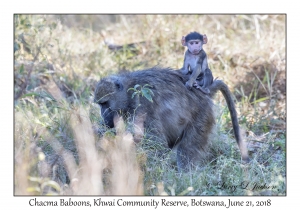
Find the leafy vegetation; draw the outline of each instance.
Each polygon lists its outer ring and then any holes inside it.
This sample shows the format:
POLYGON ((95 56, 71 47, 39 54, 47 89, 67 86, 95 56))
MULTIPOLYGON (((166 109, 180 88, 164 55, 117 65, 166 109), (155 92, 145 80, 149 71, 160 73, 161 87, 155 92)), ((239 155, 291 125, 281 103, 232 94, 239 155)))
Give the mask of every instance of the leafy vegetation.
MULTIPOLYGON (((285 15, 240 15, 15 15, 14 54, 14 107, 15 119, 14 156, 15 170, 14 189, 15 195, 184 195, 286 195, 286 76, 285 15), (235 98, 240 123, 252 161, 248 164, 241 163, 239 151, 233 137, 230 116, 223 97, 220 93, 215 99, 217 125, 212 135, 207 157, 197 168, 185 173, 177 172, 173 150, 167 150, 163 159, 158 157, 156 150, 162 146, 150 143, 143 136, 141 142, 134 144, 132 135, 127 132, 127 126, 120 120, 116 129, 110 130, 98 123, 102 121, 97 104, 93 104, 93 93, 97 82, 100 78, 122 71, 133 71, 157 65, 177 69, 182 66, 184 49, 180 44, 181 36, 195 30, 208 35, 208 44, 203 47, 208 55, 208 63, 215 77, 222 79, 231 89, 235 98), (94 130, 100 134, 96 136, 94 130)), ((132 90, 132 97, 146 97, 150 102, 154 96, 149 86, 142 87, 137 84, 132 90)))

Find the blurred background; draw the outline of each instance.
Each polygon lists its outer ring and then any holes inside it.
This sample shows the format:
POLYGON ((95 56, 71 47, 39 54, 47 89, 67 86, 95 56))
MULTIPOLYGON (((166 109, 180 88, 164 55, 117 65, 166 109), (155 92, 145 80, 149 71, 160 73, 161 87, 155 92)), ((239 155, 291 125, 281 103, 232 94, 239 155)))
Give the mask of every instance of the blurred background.
POLYGON ((57 194, 104 194, 187 195, 285 195, 286 127, 286 16, 273 14, 250 15, 87 15, 14 15, 14 68, 15 162, 15 195, 57 194), (211 158, 199 169, 188 174, 179 174, 173 165, 170 151, 170 160, 158 160, 155 155, 148 157, 151 149, 142 145, 130 146, 123 154, 116 142, 129 138, 125 131, 119 131, 117 136, 98 138, 91 134, 93 128, 101 119, 98 107, 92 103, 94 90, 97 82, 103 77, 120 72, 138 70, 158 66, 178 69, 182 67, 185 49, 181 44, 181 37, 195 30, 208 36, 208 43, 203 47, 208 56, 208 64, 215 78, 223 79, 230 88, 236 101, 240 125, 245 131, 245 138, 253 162, 247 167, 240 165, 239 154, 231 130, 231 119, 222 94, 215 97, 216 107, 217 128, 212 138, 217 140, 211 146, 211 158), (240 183, 244 180, 271 185, 277 190, 250 191, 240 189, 234 192, 216 187, 207 188, 207 184, 223 182, 234 184, 240 183), (86 135, 92 144, 82 151, 78 148, 86 127, 92 127, 86 135), (128 160, 131 167, 124 169, 125 164, 117 165, 124 159, 128 160), (125 158, 116 154, 127 155, 126 151, 136 155, 125 158), (125 191, 129 188, 124 183, 135 186, 133 191, 125 191), (98 186, 91 190, 85 186, 98 186), (92 160, 87 157, 89 153, 93 154, 92 160), (83 115, 87 120, 80 120, 83 115), (95 175, 92 180, 91 174, 95 175))

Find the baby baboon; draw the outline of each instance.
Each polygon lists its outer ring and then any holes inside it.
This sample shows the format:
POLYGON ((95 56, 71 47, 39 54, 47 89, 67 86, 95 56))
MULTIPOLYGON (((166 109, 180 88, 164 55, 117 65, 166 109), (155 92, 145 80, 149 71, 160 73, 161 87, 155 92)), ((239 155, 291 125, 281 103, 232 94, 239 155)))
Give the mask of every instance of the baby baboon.
POLYGON ((182 73, 185 74, 192 72, 189 79, 186 83, 186 87, 190 89, 194 86, 199 89, 204 93, 209 94, 209 89, 207 88, 213 81, 213 76, 211 71, 208 67, 207 56, 205 52, 202 47, 203 45, 207 43, 207 37, 205 34, 203 35, 197 32, 190 32, 187 36, 183 36, 181 42, 183 46, 187 46, 188 48, 185 53, 184 62, 182 69, 182 73))
MULTIPOLYGON (((148 136, 170 148, 177 146, 177 164, 180 169, 185 169, 190 164, 194 164, 202 158, 204 148, 207 145, 208 137, 211 132, 215 122, 213 110, 213 105, 212 96, 220 89, 226 99, 231 115, 235 136, 238 144, 241 148, 241 140, 236 111, 228 87, 220 80, 216 80, 209 86, 210 94, 206 94, 196 89, 189 90, 184 86, 190 76, 182 74, 180 70, 152 68, 151 69, 143 70, 107 77, 99 81, 96 88, 94 102, 100 105, 101 109, 101 114, 106 125, 111 128, 114 127, 114 117, 119 114, 126 120, 130 120, 132 116, 144 116, 144 127, 148 136), (132 97, 133 93, 133 89, 127 90, 138 84, 142 87, 147 84, 153 93, 153 103, 145 97, 132 97)), ((246 151, 241 150, 243 160, 248 158, 246 151)))

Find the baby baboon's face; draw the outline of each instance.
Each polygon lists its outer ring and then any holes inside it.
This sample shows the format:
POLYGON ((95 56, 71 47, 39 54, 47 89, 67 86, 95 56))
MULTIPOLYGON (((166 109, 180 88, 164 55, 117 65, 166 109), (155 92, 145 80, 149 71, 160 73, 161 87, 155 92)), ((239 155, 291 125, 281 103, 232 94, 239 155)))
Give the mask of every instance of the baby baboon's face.
POLYGON ((197 55, 202 49, 202 41, 198 39, 194 39, 196 40, 191 40, 187 42, 187 46, 189 50, 189 52, 193 54, 193 55, 197 55))

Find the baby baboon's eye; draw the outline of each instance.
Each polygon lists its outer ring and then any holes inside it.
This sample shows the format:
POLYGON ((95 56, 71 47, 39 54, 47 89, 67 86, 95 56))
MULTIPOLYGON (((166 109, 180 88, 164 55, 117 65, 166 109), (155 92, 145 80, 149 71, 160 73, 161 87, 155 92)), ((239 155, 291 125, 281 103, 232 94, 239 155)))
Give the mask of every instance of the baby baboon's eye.
POLYGON ((195 42, 195 44, 198 44, 200 42, 195 42))

